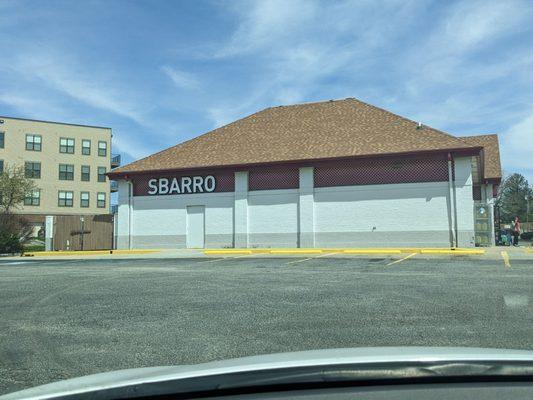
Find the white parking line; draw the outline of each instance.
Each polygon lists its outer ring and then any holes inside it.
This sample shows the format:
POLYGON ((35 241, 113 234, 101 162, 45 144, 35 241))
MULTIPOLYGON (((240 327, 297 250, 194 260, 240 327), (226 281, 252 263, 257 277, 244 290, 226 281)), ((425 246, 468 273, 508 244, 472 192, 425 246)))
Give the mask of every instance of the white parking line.
POLYGON ((13 262, 9 262, 1 263, 0 265, 13 265, 26 264, 30 262, 28 261, 17 261, 13 262))
POLYGON ((390 266, 408 259, 416 255, 418 253, 412 253, 403 258, 398 260, 396 260, 387 264, 386 266, 390 266))
POLYGON ((323 254, 313 257, 311 257, 299 260, 288 262, 284 264, 287 265, 299 263, 307 261, 314 259, 323 257, 331 255, 338 254, 337 252, 332 252, 334 253, 329 253, 323 254))
POLYGON ((246 254, 248 255, 234 256, 228 257, 224 257, 213 259, 210 260, 197 262, 196 264, 210 263, 219 261, 223 261, 229 259, 235 259, 249 257, 253 255, 254 254, 246 254))

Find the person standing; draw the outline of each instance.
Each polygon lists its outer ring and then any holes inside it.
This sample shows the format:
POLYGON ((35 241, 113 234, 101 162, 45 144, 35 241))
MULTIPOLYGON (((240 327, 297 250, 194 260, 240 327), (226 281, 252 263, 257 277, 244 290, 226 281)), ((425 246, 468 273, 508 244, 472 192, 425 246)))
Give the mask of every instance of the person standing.
POLYGON ((514 222, 514 226, 513 233, 514 239, 513 244, 514 246, 518 246, 520 231, 521 231, 520 227, 520 223, 519 218, 520 217, 516 216, 514 222))

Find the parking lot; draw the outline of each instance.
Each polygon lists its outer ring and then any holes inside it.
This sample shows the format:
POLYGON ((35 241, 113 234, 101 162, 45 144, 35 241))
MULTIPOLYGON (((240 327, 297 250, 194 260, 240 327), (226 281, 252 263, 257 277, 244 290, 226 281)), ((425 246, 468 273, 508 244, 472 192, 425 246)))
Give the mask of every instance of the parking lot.
POLYGON ((20 259, 0 260, 0 394, 61 379, 117 369, 159 365, 184 364, 266 353, 325 348, 369 346, 471 346, 533 349, 533 263, 526 259, 512 259, 507 267, 502 260, 447 256, 426 258, 419 255, 405 259, 376 256, 326 257, 272 257, 244 256, 223 258, 42 260, 20 259))

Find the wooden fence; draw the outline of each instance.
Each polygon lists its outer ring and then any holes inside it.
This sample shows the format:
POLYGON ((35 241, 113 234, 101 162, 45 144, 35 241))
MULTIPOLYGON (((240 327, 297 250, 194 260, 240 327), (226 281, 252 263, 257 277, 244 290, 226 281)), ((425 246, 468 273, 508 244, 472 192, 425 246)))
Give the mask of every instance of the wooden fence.
POLYGON ((105 215, 89 215, 77 216, 73 215, 63 216, 55 216, 54 220, 53 237, 52 241, 54 250, 101 250, 112 249, 113 245, 113 215, 109 214, 105 215))

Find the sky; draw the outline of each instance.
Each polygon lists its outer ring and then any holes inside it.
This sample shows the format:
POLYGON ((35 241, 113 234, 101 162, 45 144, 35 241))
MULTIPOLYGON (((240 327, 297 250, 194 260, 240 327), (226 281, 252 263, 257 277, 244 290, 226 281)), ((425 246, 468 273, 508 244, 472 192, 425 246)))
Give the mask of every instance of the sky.
POLYGON ((0 0, 0 115, 112 127, 113 131, 113 152, 123 154, 123 164, 148 155, 270 106, 353 97, 454 135, 499 134, 504 173, 521 172, 533 185, 533 1, 508 0, 502 1, 375 1, 255 0, 125 1, 34 1, 0 0))

